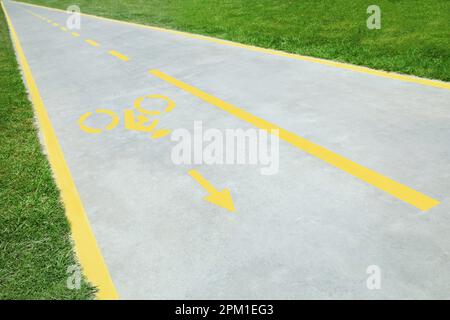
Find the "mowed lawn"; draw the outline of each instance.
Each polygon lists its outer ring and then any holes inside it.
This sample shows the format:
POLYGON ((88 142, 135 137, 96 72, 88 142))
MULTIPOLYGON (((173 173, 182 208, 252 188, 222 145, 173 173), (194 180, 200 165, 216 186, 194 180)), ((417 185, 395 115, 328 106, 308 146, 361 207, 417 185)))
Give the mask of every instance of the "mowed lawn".
POLYGON ((76 266, 70 235, 70 229, 59 196, 59 192, 53 180, 49 164, 41 148, 33 115, 33 109, 26 92, 18 66, 3 12, 0 7, 0 299, 86 299, 93 298, 94 290, 83 281, 79 290, 68 290, 67 279, 74 273, 67 273, 68 266, 76 266))
MULTIPOLYGON (((89 0, 26 0, 29 2, 64 9, 73 4, 78 4, 83 12, 119 19, 207 35, 253 45, 362 65, 379 69, 450 81, 450 0, 380 0, 375 2, 358 0, 327 1, 323 0, 292 1, 284 0, 110 0, 95 1, 89 0), (376 3, 381 9, 381 30, 369 30, 366 26, 367 6, 376 3)), ((16 60, 4 16, 0 9, 0 299, 89 299, 94 297, 94 289, 83 280, 80 290, 67 289, 68 267, 76 264, 70 236, 70 230, 49 165, 40 145, 31 104, 28 99, 16 60)))
POLYGON ((242 43, 356 64, 384 70, 449 81, 450 77, 450 0, 380 0, 376 1, 350 0, 147 0, 104 0, 100 1, 82 0, 24 0, 27 2, 64 9, 73 4, 78 4, 82 12, 145 24, 164 27, 226 39, 242 43), (366 25, 366 21, 369 16, 366 11, 370 4, 377 4, 381 10, 381 30, 369 30, 366 25))

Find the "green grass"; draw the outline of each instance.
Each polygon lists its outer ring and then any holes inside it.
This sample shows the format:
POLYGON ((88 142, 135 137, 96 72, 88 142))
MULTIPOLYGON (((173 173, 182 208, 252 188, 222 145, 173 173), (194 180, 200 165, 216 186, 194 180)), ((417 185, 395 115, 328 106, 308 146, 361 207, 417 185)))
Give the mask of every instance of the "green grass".
POLYGON ((352 0, 227 0, 104 0, 100 1, 82 0, 25 0, 27 2, 65 9, 68 5, 78 4, 83 12, 117 19, 158 26, 207 35, 262 47, 273 48, 289 52, 347 62, 384 70, 450 81, 450 0, 380 0, 376 1, 352 0), (374 3, 381 7, 381 30, 370 30, 366 27, 367 7, 374 3))
MULTIPOLYGON (((259 0, 144 0, 135 1, 115 0, 92 1, 88 0, 30 0, 29 2, 65 9, 68 5, 78 4, 83 12, 129 21, 207 35, 253 45, 368 66, 373 68, 450 81, 450 0, 376 0, 382 11, 382 30, 368 30, 366 26, 366 7, 374 1, 350 0, 331 1, 319 0, 291 1, 259 0)), ((80 291, 66 289, 67 267, 76 263, 71 243, 69 226, 46 158, 42 152, 34 123, 32 107, 27 97, 17 64, 2 11, 0 17, 0 299, 91 299, 95 290, 83 281, 80 291)))
POLYGON ((67 290, 67 267, 76 263, 74 257, 70 235, 70 230, 48 162, 42 151, 34 121, 32 106, 27 96, 10 39, 3 11, 0 8, 0 299, 86 299, 93 298, 94 289, 83 281, 80 290, 67 290))

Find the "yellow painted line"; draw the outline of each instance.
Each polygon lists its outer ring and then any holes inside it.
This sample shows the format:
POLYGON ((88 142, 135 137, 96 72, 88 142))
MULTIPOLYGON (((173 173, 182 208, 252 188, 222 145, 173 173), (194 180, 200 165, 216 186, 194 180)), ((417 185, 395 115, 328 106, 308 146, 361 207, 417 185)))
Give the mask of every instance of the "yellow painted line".
POLYGON ((71 32, 71 33, 74 37, 78 37, 81 35, 79 33, 75 32, 71 32))
MULTIPOLYGON (((241 48, 266 54, 285 57, 329 66, 353 71, 396 80, 413 83, 445 89, 450 89, 450 82, 446 82, 442 81, 395 73, 372 69, 365 67, 323 59, 289 53, 272 49, 268 49, 239 43, 226 40, 169 29, 139 24, 125 21, 117 20, 84 13, 80 14, 97 19, 109 21, 121 24, 131 25, 136 27, 149 29, 157 31, 164 32, 215 43, 228 46, 241 48)), ((65 12, 64 10, 27 3, 19 3, 24 5, 37 7, 59 12, 65 12)))
POLYGON ((156 70, 150 70, 149 73, 171 84, 232 115, 253 125, 258 128, 266 130, 270 133, 276 135, 281 139, 298 148, 374 186, 384 191, 401 200, 414 206, 423 211, 425 211, 439 204, 439 201, 432 198, 413 189, 354 162, 327 149, 265 120, 251 114, 246 111, 200 90, 160 71, 156 70))
POLYGON ((98 47, 99 45, 98 43, 90 39, 86 39, 85 42, 93 46, 98 47))
POLYGON ((60 28, 62 31, 67 32, 67 28, 63 27, 60 27, 60 28))
POLYGON ((58 25, 59 27, 59 24, 55 22, 54 24, 53 22, 53 26, 57 27, 58 25))
POLYGON ((120 59, 124 61, 129 61, 129 57, 126 56, 116 51, 112 50, 108 51, 109 54, 116 57, 116 58, 120 59))
POLYGON ((236 210, 229 189, 226 188, 220 191, 215 188, 212 183, 205 178, 196 170, 193 169, 188 171, 188 173, 201 187, 207 191, 208 195, 203 199, 215 205, 223 208, 231 212, 235 212, 236 210))
POLYGON ((43 134, 44 142, 50 164, 56 181, 61 193, 61 197, 65 207, 65 211, 71 227, 72 235, 76 254, 86 277, 98 290, 97 295, 97 299, 117 299, 118 295, 115 288, 91 228, 85 211, 69 169, 66 162, 61 148, 43 102, 17 35, 7 12, 2 1, 1 5, 8 23, 11 35, 15 47, 18 60, 22 68, 23 74, 39 124, 40 130, 43 134))

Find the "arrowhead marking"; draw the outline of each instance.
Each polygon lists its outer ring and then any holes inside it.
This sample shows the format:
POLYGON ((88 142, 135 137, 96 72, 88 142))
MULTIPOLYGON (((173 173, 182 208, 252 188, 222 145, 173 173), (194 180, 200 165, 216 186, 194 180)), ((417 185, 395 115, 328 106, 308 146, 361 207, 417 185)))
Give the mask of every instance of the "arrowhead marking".
POLYGON ((204 200, 228 210, 232 212, 236 211, 229 189, 226 188, 221 191, 216 190, 204 198, 204 200))

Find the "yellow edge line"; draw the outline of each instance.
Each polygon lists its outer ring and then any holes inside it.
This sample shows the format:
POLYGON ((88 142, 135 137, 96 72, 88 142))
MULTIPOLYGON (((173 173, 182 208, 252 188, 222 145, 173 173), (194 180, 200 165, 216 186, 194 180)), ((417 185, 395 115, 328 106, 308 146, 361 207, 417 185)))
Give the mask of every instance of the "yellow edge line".
MULTIPOLYGON (((371 69, 371 68, 344 63, 318 58, 285 52, 272 49, 268 49, 239 43, 201 35, 194 34, 186 32, 145 25, 124 21, 112 19, 84 13, 80 13, 85 16, 117 23, 135 26, 141 28, 145 28, 162 32, 170 33, 211 42, 223 45, 242 48, 249 50, 263 53, 273 55, 286 57, 298 60, 306 61, 334 67, 372 75, 397 80, 445 89, 450 89, 450 83, 438 80, 424 78, 379 70, 371 69)), ((38 5, 27 3, 12 1, 13 2, 25 5, 61 12, 65 12, 64 10, 38 5)))
POLYGON ((96 42, 90 39, 86 39, 85 42, 91 45, 96 47, 100 45, 96 42))
POLYGON ((129 61, 129 57, 126 56, 116 51, 112 50, 108 51, 109 54, 115 56, 115 57, 120 59, 124 61, 129 61))
POLYGON ((432 198, 415 190, 354 162, 327 149, 265 120, 251 114, 246 111, 200 90, 160 71, 156 70, 150 70, 149 73, 171 84, 232 115, 253 125, 258 128, 266 130, 270 133, 275 134, 281 139, 298 148, 374 186, 405 202, 411 204, 424 212, 440 203, 432 198))
POLYGON ((8 23, 11 35, 27 86, 44 139, 44 143, 56 182, 60 190, 62 199, 67 217, 71 226, 72 236, 75 246, 75 251, 87 279, 98 289, 97 296, 98 299, 118 299, 118 295, 115 288, 93 233, 74 182, 67 164, 41 97, 17 35, 7 12, 2 1, 1 5, 8 23))

